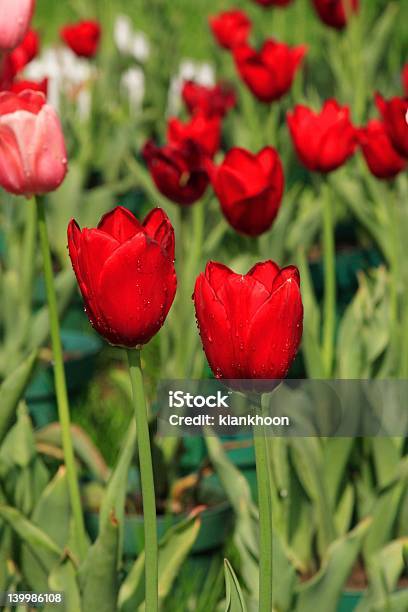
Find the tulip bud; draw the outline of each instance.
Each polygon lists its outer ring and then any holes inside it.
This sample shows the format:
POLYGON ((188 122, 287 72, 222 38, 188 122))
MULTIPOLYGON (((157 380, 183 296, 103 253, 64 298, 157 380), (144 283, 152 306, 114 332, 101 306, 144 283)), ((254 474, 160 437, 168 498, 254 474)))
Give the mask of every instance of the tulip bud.
POLYGON ((408 99, 395 97, 387 101, 380 94, 376 94, 375 101, 378 109, 382 116, 385 128, 394 147, 403 157, 408 157, 408 99))
POLYGON ((237 274, 224 265, 212 262, 208 263, 204 274, 200 274, 196 282, 194 296, 196 315, 203 347, 210 366, 215 376, 221 379, 260 379, 277 380, 285 377, 296 355, 301 340, 303 324, 303 309, 300 291, 298 270, 292 266, 282 269, 275 263, 269 260, 255 265, 246 275, 237 274))
POLYGON ((208 185, 208 177, 205 165, 205 157, 200 147, 190 140, 176 144, 159 147, 150 141, 146 143, 143 149, 143 155, 156 186, 163 195, 172 201, 182 205, 191 205, 202 197, 208 185))
POLYGON ((25 37, 31 21, 35 5, 35 0, 1 0, 0 23, 0 52, 10 51, 19 45, 25 37))
POLYGON ((385 128, 382 122, 377 120, 371 120, 366 127, 359 130, 358 135, 359 142, 365 159, 368 166, 373 175, 380 179, 390 179, 394 177, 406 167, 406 161, 394 148, 389 138, 385 128))
POLYGON ((19 72, 31 61, 38 55, 40 44, 39 34, 33 30, 29 30, 24 39, 19 46, 14 49, 10 55, 10 59, 12 64, 13 70, 16 75, 19 72))
POLYGON ((67 157, 64 139, 59 119, 53 108, 46 103, 45 97, 42 93, 25 90, 21 93, 4 92, 0 94, 0 184, 5 190, 17 195, 29 196, 47 193, 54 190, 62 183, 67 171, 67 157))
POLYGON ((174 230, 166 214, 159 208, 153 209, 141 224, 128 209, 120 206, 103 216, 96 229, 81 229, 73 219, 68 226, 68 247, 73 268, 84 300, 86 313, 94 329, 111 344, 132 348, 145 344, 157 333, 162 326, 175 297, 177 281, 174 265, 174 230))
POLYGON ((310 170, 326 173, 334 170, 342 165, 347 159, 353 155, 357 143, 356 132, 350 120, 350 112, 348 106, 341 107, 336 100, 327 100, 319 114, 304 106, 296 105, 292 113, 287 114, 287 120, 295 149, 302 163, 310 170))
POLYGON ((202 112, 198 112, 187 123, 183 124, 178 118, 169 118, 167 136, 170 145, 178 145, 187 140, 190 140, 196 143, 206 155, 213 157, 218 150, 220 145, 221 133, 221 119, 219 116, 209 117, 202 112))
POLYGON ((72 25, 67 25, 61 29, 61 38, 75 54, 81 57, 85 57, 90 58, 95 56, 98 50, 101 34, 101 28, 99 22, 92 20, 84 20, 72 25))
POLYGON ((278 213, 282 198, 284 187, 284 176, 281 161, 276 151, 271 147, 266 147, 255 155, 241 148, 232 148, 227 154, 222 164, 211 172, 211 178, 214 190, 220 202, 223 213, 234 229, 241 233, 251 236, 257 236, 269 229, 278 213))
POLYGON ((322 22, 331 27, 340 30, 344 28, 347 24, 349 13, 356 13, 359 8, 359 0, 312 0, 316 11, 322 22))
POLYGON ((235 106, 236 102, 236 97, 232 88, 228 85, 220 83, 212 87, 205 86, 191 81, 186 81, 183 86, 182 91, 182 97, 190 114, 194 114, 198 112, 202 112, 209 117, 217 116, 224 117, 229 110, 235 106))
POLYGON ((232 49, 236 46, 247 42, 248 37, 251 29, 251 21, 243 11, 236 9, 234 10, 226 11, 209 18, 209 24, 215 38, 219 45, 225 49, 232 49))
POLYGON ((306 52, 306 46, 290 47, 285 44, 269 39, 263 45, 260 51, 253 50, 248 44, 241 45, 233 50, 235 65, 242 79, 254 95, 261 101, 267 103, 278 100, 288 92, 292 85, 295 75, 306 52))

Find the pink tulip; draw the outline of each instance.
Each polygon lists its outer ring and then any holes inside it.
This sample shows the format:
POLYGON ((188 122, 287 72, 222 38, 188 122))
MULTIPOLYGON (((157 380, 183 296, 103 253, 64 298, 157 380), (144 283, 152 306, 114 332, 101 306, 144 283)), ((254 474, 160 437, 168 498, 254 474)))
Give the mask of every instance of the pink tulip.
POLYGON ((0 51, 10 51, 19 45, 23 40, 29 28, 35 5, 35 0, 1 0, 0 13, 0 51))
POLYGON ((36 194, 43 194, 54 190, 62 183, 67 171, 67 157, 64 139, 59 119, 53 108, 47 104, 43 93, 25 90, 21 93, 4 92, 0 94, 0 186, 9 192, 18 195, 30 196, 36 194))

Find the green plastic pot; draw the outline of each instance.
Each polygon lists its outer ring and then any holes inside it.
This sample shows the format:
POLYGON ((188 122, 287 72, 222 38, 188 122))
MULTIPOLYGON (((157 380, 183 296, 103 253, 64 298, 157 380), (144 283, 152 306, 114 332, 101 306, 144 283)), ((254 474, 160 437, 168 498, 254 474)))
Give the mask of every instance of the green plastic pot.
POLYGON ((361 591, 354 590, 352 591, 347 591, 343 592, 338 606, 337 612, 353 612, 361 600, 365 592, 361 591))
MULTIPOLYGON (((336 253, 336 279, 338 298, 338 306, 341 311, 349 304, 358 288, 358 273, 381 265, 382 261, 381 254, 375 249, 366 249, 355 247, 345 251, 336 253)), ((322 298, 324 287, 324 264, 322 260, 310 263, 310 271, 315 291, 318 299, 322 298)))
MULTIPOLYGON (((232 530, 233 524, 233 512, 227 500, 220 497, 220 501, 200 514, 201 524, 197 538, 190 553, 195 554, 207 553, 221 547, 232 530)), ((124 556, 136 558, 143 549, 144 537, 144 521, 142 515, 126 514, 124 525, 124 556)), ((157 531, 159 541, 169 528, 183 520, 185 515, 176 515, 170 514, 157 517, 157 531)), ((94 511, 85 511, 85 521, 87 529, 92 541, 97 537, 99 526, 99 513, 94 511)), ((206 495, 221 497, 220 487, 209 483, 201 488, 204 502, 206 495)))
MULTIPOLYGON (((241 472, 248 481, 254 501, 257 501, 257 492, 256 469, 254 449, 252 435, 246 433, 233 436, 221 436, 220 439, 223 444, 227 455, 230 460, 241 472)), ((183 452, 180 459, 179 466, 182 476, 198 470, 207 457, 207 451, 205 442, 202 437, 192 436, 183 439, 183 452)))
MULTIPOLYGON (((66 359, 65 364, 68 392, 71 398, 86 388, 94 370, 95 360, 102 347, 102 341, 95 335, 85 334, 71 330, 62 330, 61 337, 66 359)), ((57 420, 57 412, 52 365, 39 364, 32 381, 28 387, 26 394, 26 398, 32 418, 36 427, 42 427, 57 420)))

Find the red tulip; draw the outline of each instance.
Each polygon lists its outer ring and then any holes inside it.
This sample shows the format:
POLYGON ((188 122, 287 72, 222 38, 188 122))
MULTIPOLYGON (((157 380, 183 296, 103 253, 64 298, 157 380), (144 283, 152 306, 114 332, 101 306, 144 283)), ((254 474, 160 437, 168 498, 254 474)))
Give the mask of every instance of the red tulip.
POLYGON ((366 127, 359 130, 358 135, 359 140, 364 157, 369 168, 373 175, 380 179, 389 179, 394 177, 406 167, 406 161, 394 148, 389 138, 386 130, 382 122, 377 120, 371 120, 366 127))
POLYGON ((220 83, 213 87, 209 87, 195 83, 191 80, 184 83, 182 91, 182 97, 190 113, 193 114, 200 111, 210 117, 217 115, 223 118, 229 110, 235 106, 236 102, 235 94, 232 88, 226 84, 220 83))
POLYGON ((408 63, 406 63, 403 69, 401 74, 401 78, 403 89, 404 94, 408 99, 408 63))
POLYGON ((176 144, 159 147, 149 140, 143 148, 143 155, 154 182, 159 191, 169 199, 181 205, 191 205, 202 197, 208 185, 208 176, 205 167, 205 158, 201 149, 193 141, 189 140, 176 144))
POLYGON ((404 157, 408 157, 408 99, 395 97, 387 101, 380 94, 376 94, 375 100, 378 109, 381 113, 386 130, 391 141, 396 150, 404 157))
POLYGON ((211 262, 207 264, 205 274, 200 274, 195 284, 194 297, 196 315, 204 350, 210 366, 216 377, 222 379, 266 379, 273 380, 285 378, 297 352, 302 334, 303 309, 300 290, 300 281, 297 268, 290 266, 282 269, 275 263, 269 260, 255 265, 246 275, 237 274, 222 264, 211 262))
POLYGON ((30 196, 34 194, 43 194, 54 190, 62 183, 67 171, 67 159, 64 139, 59 119, 52 107, 47 104, 45 97, 41 92, 25 91, 19 94, 4 92, 0 94, 0 185, 6 190, 14 194, 30 196))
POLYGON ((26 90, 28 90, 40 92, 47 96, 48 88, 48 80, 46 78, 39 82, 33 81, 21 80, 13 82, 10 88, 11 91, 18 94, 26 90))
POLYGON ((220 145, 221 131, 221 119, 219 116, 207 117, 203 112, 199 112, 184 124, 177 118, 169 118, 168 125, 167 135, 169 143, 177 145, 186 140, 191 140, 201 147, 204 153, 212 158, 218 150, 220 145))
POLYGON ((342 165, 347 159, 353 155, 357 143, 356 132, 350 120, 350 112, 348 106, 341 107, 335 100, 331 99, 325 102, 321 111, 317 113, 302 105, 297 105, 292 113, 288 113, 287 119, 291 135, 297 154, 304 165, 310 170, 326 173, 336 169, 342 165))
POLYGON ((11 61, 9 53, 5 53, 2 57, 0 52, 0 91, 9 90, 15 76, 14 70, 11 61))
POLYGON ((348 19, 348 14, 353 12, 356 13, 359 8, 359 0, 313 0, 314 7, 321 20, 327 25, 333 28, 340 30, 346 26, 348 19))
POLYGON ((10 51, 16 47, 21 43, 25 36, 30 24, 34 10, 35 4, 35 0, 1 0, 0 25, 0 53, 6 51, 10 51))
POLYGON ((270 39, 265 42, 259 52, 246 45, 242 45, 233 50, 235 63, 240 76, 255 96, 263 102, 269 103, 280 98, 288 92, 291 86, 298 68, 306 52, 306 46, 290 47, 283 43, 279 43, 270 39))
POLYGON ((174 230, 166 214, 159 208, 153 209, 141 224, 127 208, 120 206, 103 216, 96 229, 80 229, 75 220, 71 220, 68 229, 68 247, 72 264, 85 304, 86 312, 93 328, 112 344, 132 348, 147 343, 161 328, 174 299, 177 283, 174 265, 174 230))
POLYGON ((232 10, 226 11, 209 18, 209 23, 214 36, 219 45, 226 49, 230 49, 247 41, 251 28, 251 21, 243 11, 236 9, 232 10))
POLYGON ((264 7, 269 7, 273 6, 282 7, 288 6, 293 0, 254 0, 256 3, 264 7))
POLYGON ((65 26, 61 31, 61 37, 66 44, 70 47, 73 52, 79 56, 91 58, 95 56, 98 50, 101 34, 101 28, 99 22, 92 20, 85 20, 74 24, 65 26))
POLYGON ((33 30, 29 30, 21 44, 10 53, 10 58, 15 75, 22 70, 29 62, 37 56, 39 50, 40 42, 38 34, 33 30))
POLYGON ((241 148, 232 148, 227 154, 222 164, 213 170, 211 178, 215 192, 220 202, 223 213, 233 228, 239 232, 251 236, 257 236, 270 228, 279 210, 284 188, 284 176, 281 161, 276 151, 271 147, 266 147, 255 155, 241 148))

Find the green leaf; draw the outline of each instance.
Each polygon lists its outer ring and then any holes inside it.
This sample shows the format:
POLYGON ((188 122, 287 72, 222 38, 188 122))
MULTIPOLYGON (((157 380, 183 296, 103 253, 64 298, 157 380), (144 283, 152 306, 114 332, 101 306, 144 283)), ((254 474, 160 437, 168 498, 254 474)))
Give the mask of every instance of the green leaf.
POLYGON ((225 582, 226 588, 226 601, 225 612, 246 612, 246 606, 239 582, 233 569, 228 560, 224 559, 225 582))
POLYGON ((117 599, 119 584, 117 568, 118 560, 119 526, 114 513, 110 514, 109 520, 102 525, 97 539, 90 548, 84 561, 79 569, 78 576, 82 598, 83 611, 96 610, 100 612, 114 612, 117 608, 117 599))
POLYGON ((119 538, 118 561, 120 564, 122 553, 122 546, 124 531, 124 516, 125 500, 128 481, 128 473, 131 462, 135 452, 136 444, 136 428, 135 419, 131 418, 125 442, 121 451, 118 462, 112 475, 108 483, 100 511, 99 519, 99 523, 102 529, 105 523, 110 520, 111 513, 114 512, 119 524, 119 538))
MULTIPOLYGON (((57 296, 57 301, 59 318, 61 318, 69 305, 73 294, 76 288, 76 281, 75 276, 72 270, 67 268, 61 271, 55 278, 55 285, 57 296)), ((30 334, 28 340, 28 350, 36 350, 44 344, 47 340, 50 332, 49 323, 48 307, 46 304, 33 316, 30 334)))
POLYGON ((7 522, 20 538, 30 549, 37 562, 43 568, 44 572, 49 573, 54 566, 59 562, 63 555, 63 552, 51 538, 33 523, 27 519, 17 510, 9 506, 0 505, 0 517, 7 522))
POLYGON ((31 377, 36 360, 36 352, 33 352, 16 370, 7 377, 0 387, 0 442, 3 440, 10 426, 14 419, 15 411, 19 402, 23 395, 31 377))
POLYGON ((22 402, 19 407, 18 411, 17 422, 9 431, 0 448, 0 474, 5 476, 8 470, 15 466, 19 468, 27 468, 35 458, 36 454, 32 425, 24 403, 22 402))
MULTIPOLYGON (((355 612, 371 612, 374 610, 393 610, 405 610, 405 608, 391 606, 392 593, 396 590, 400 576, 404 569, 404 550, 408 542, 408 538, 401 538, 390 543, 368 560, 367 567, 367 571, 369 578, 369 587, 364 597, 358 606, 355 612)), ((403 600, 407 601, 406 597, 399 600, 399 605, 403 600)), ((408 590, 405 590, 406 595, 408 590)))
POLYGON ((299 478, 307 493, 313 502, 316 515, 316 527, 318 535, 318 541, 319 551, 321 555, 325 554, 329 545, 334 539, 336 535, 331 507, 324 477, 324 461, 323 452, 320 440, 316 438, 309 437, 307 438, 294 438, 290 440, 293 451, 292 455, 296 471, 299 478))
POLYGON ((320 343, 320 313, 316 298, 315 296, 307 259, 303 248, 299 248, 298 253, 297 261, 302 282, 302 297, 304 308, 304 328, 302 342, 302 350, 308 375, 312 378, 323 378, 325 372, 320 343))
POLYGON ((206 436, 205 438, 210 460, 222 484, 224 490, 233 508, 236 519, 233 540, 240 556, 242 577, 251 599, 255 601, 258 597, 258 580, 259 576, 258 561, 259 556, 258 539, 258 512, 252 500, 248 482, 238 469, 233 465, 226 455, 221 443, 216 436, 206 436))
POLYGON ((398 514, 401 500, 406 487, 407 475, 406 471, 407 463, 407 459, 405 457, 395 469, 395 480, 380 493, 375 499, 371 507, 370 512, 373 518, 371 529, 365 541, 363 549, 364 557, 367 563, 374 553, 378 551, 389 541, 392 531, 392 529, 398 514))
MULTIPOLYGON (((199 531, 201 522, 199 517, 191 517, 186 520, 175 525, 167 531, 159 544, 158 574, 159 578, 159 599, 162 603, 169 593, 183 563, 190 551, 195 541, 199 531)), ((145 563, 144 552, 142 552, 132 567, 128 575, 121 586, 119 594, 119 608, 121 612, 134 612, 144 602, 144 567, 145 563)))
MULTIPOLYGON (((66 473, 65 467, 61 467, 45 489, 35 507, 31 518, 32 522, 45 534, 62 550, 67 546, 70 528, 70 504, 66 473)), ((48 576, 43 567, 37 564, 34 556, 29 546, 23 546, 21 554, 21 563, 24 574, 32 587, 39 591, 46 590, 48 582, 48 576)))
POLYGON ((327 555, 320 570, 312 579, 298 587, 299 595, 295 612, 315 612, 318 601, 319 608, 327 612, 336 612, 338 600, 345 583, 349 575, 361 548, 362 542, 371 524, 371 519, 365 519, 350 533, 332 543, 328 550, 327 555))
MULTIPOLYGON (((49 575, 48 585, 50 590, 64 593, 64 602, 62 608, 63 612, 81 612, 82 609, 79 589, 76 577, 76 569, 72 561, 68 556, 62 562, 53 569, 49 575)), ((44 607, 44 612, 55 612, 56 607, 54 603, 44 607)))
MULTIPOLYGON (((93 476, 105 483, 109 474, 109 470, 99 450, 82 428, 75 424, 71 425, 71 431, 73 442, 75 455, 86 467, 93 476)), ((56 447, 62 450, 61 425, 58 423, 53 423, 35 432, 35 437, 38 449, 47 454, 47 447, 56 447)))
POLYGON ((346 468, 350 459, 355 442, 353 438, 329 438, 324 443, 323 449, 325 469, 324 471, 327 490, 331 505, 334 509, 338 496, 341 483, 345 473, 346 468))

